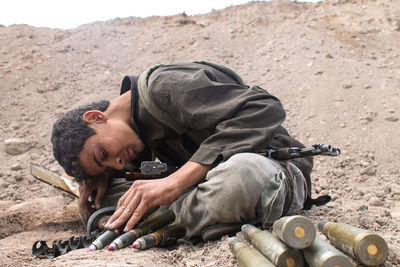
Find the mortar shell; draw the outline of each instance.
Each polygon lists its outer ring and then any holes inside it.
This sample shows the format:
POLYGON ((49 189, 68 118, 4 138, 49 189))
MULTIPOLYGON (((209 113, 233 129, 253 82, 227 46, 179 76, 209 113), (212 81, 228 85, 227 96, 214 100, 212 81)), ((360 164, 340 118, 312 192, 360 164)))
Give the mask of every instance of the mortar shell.
POLYGON ((131 230, 131 231, 125 233, 120 236, 113 241, 112 244, 114 244, 116 250, 117 249, 121 249, 131 244, 139 237, 139 235, 135 230, 131 230))
POLYGON ((388 255, 388 246, 385 240, 378 234, 343 223, 336 223, 325 221, 321 221, 318 225, 318 229, 325 234, 325 235, 331 242, 335 246, 344 252, 348 254, 361 263, 368 266, 376 266, 384 263, 388 255))
POLYGON ((299 249, 303 249, 311 245, 315 238, 316 234, 316 230, 312 222, 307 218, 303 216, 298 215, 294 216, 289 216, 283 217, 276 221, 273 225, 273 230, 276 234, 284 243, 290 247, 299 249))
POLYGON ((156 230, 170 223, 175 220, 175 216, 174 212, 168 209, 166 209, 152 215, 141 223, 142 224, 139 224, 137 228, 140 233, 140 235, 148 234, 148 233, 156 230))
POLYGON ((239 239, 234 237, 235 238, 230 238, 229 243, 229 245, 232 251, 236 257, 238 262, 239 267, 274 267, 276 266, 272 263, 258 251, 256 249, 249 246, 244 243, 239 239))
POLYGON ((242 225, 242 231, 245 236, 252 244, 255 248, 265 256, 274 264, 279 267, 302 267, 304 263, 304 260, 300 252, 295 249, 289 247, 275 236, 267 231, 262 231, 253 226, 249 224, 242 225))
POLYGON ((140 250, 149 248, 157 246, 158 242, 158 237, 153 234, 148 234, 150 235, 141 236, 143 237, 139 238, 133 243, 134 247, 135 248, 140 250))
POLYGON ((112 243, 112 242, 117 236, 117 235, 114 230, 107 230, 95 240, 92 244, 93 245, 99 250, 112 243))
POLYGON ((325 241, 321 237, 317 236, 316 237, 313 243, 310 247, 304 249, 303 252, 304 257, 310 267, 352 267, 350 260, 341 252, 325 241))
POLYGON ((158 230, 153 234, 157 235, 159 239, 158 246, 162 247, 166 247, 171 245, 176 242, 179 238, 183 238, 185 236, 186 232, 186 228, 181 224, 174 224, 158 230))

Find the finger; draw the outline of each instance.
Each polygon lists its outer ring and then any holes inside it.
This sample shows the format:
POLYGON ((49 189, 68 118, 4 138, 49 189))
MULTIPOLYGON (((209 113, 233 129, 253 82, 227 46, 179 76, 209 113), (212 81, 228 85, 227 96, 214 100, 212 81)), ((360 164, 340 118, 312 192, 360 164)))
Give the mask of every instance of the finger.
POLYGON ((97 191, 96 197, 95 200, 95 206, 97 210, 101 208, 101 204, 105 194, 107 190, 107 188, 106 187, 100 186, 97 191))
POLYGON ((82 188, 82 190, 80 190, 79 205, 86 211, 88 211, 90 203, 88 201, 89 196, 90 192, 91 191, 86 189, 88 188, 82 188))
POLYGON ((127 208, 124 211, 116 220, 112 222, 109 226, 111 229, 115 229, 118 228, 131 218, 132 215, 140 203, 141 197, 142 196, 136 195, 135 195, 131 201, 127 204, 127 208))
MULTIPOLYGON (((119 218, 120 218, 131 201, 135 196, 137 191, 140 184, 140 182, 139 181, 135 181, 131 186, 127 192, 122 196, 118 202, 116 210, 112 216, 110 218, 107 223, 105 227, 108 229, 115 229, 115 227, 110 225, 113 223, 119 218)), ((135 206, 136 207, 137 203, 135 206)))
POLYGON ((121 217, 124 212, 132 213, 133 211, 134 210, 127 211, 127 207, 129 206, 131 207, 130 209, 132 209, 132 206, 129 205, 131 204, 130 203, 135 196, 135 194, 136 190, 134 189, 129 192, 129 194, 124 194, 125 200, 121 201, 121 199, 120 198, 119 205, 119 206, 114 213, 110 218, 107 223, 105 227, 108 229, 115 229, 115 228, 112 224, 119 218, 121 217))
POLYGON ((127 223, 125 229, 124 227, 124 232, 130 231, 144 215, 147 209, 147 207, 145 203, 143 202, 141 202, 134 212, 133 213, 133 214, 127 223))
POLYGON ((135 184, 132 184, 130 188, 129 188, 127 192, 125 192, 121 198, 120 198, 118 202, 117 207, 116 209, 120 208, 120 207, 125 201, 135 188, 135 184))

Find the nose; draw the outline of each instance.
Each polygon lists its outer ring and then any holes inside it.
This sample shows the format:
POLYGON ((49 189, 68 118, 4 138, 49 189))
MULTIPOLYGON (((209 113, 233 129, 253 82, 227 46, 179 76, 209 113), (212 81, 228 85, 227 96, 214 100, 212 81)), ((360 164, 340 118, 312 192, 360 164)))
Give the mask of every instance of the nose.
POLYGON ((122 170, 125 164, 124 159, 121 157, 116 157, 114 161, 114 168, 118 170, 122 170))

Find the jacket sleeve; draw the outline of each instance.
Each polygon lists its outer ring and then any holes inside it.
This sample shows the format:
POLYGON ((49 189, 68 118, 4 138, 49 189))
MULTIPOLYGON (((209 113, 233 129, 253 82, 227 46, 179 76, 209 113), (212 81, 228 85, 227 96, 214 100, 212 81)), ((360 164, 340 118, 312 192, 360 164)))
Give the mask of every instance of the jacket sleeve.
POLYGON ((264 90, 258 87, 248 88, 246 86, 237 84, 232 78, 217 70, 197 64, 189 65, 166 65, 150 75, 149 84, 150 97, 157 106, 191 130, 207 130, 210 134, 201 144, 190 160, 194 162, 206 164, 214 164, 227 159, 235 154, 243 152, 257 152, 266 147, 271 141, 276 130, 285 119, 285 112, 279 100, 264 90))

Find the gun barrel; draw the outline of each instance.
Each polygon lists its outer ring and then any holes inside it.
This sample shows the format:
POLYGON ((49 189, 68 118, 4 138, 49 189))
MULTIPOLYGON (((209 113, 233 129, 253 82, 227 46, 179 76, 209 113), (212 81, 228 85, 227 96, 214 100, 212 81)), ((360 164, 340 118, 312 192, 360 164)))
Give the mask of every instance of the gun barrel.
POLYGON ((307 248, 303 249, 303 254, 305 259, 310 267, 352 267, 350 260, 341 252, 325 241, 321 237, 317 236, 316 237, 312 245, 307 248))
POLYGON ((308 218, 298 215, 293 216, 289 216, 283 217, 276 221, 273 225, 273 230, 282 241, 290 247, 298 249, 303 249, 311 245, 315 238, 316 234, 316 230, 312 222, 308 218))
POLYGON ((265 257, 257 250, 256 249, 249 246, 244 243, 239 239, 235 237, 229 239, 229 245, 232 251, 236 257, 238 262, 239 266, 244 267, 273 267, 276 266, 265 257))
POLYGON ((388 246, 385 240, 378 234, 343 223, 336 223, 325 221, 321 221, 318 225, 318 229, 338 248, 348 254, 361 263, 368 266, 376 266, 384 263, 388 255, 388 246))
POLYGON ((275 236, 267 231, 262 231, 253 226, 254 225, 246 224, 242 226, 242 231, 245 236, 252 244, 255 248, 265 256, 274 264, 279 267, 302 267, 304 262, 303 258, 299 251, 289 247, 280 240, 275 236))

